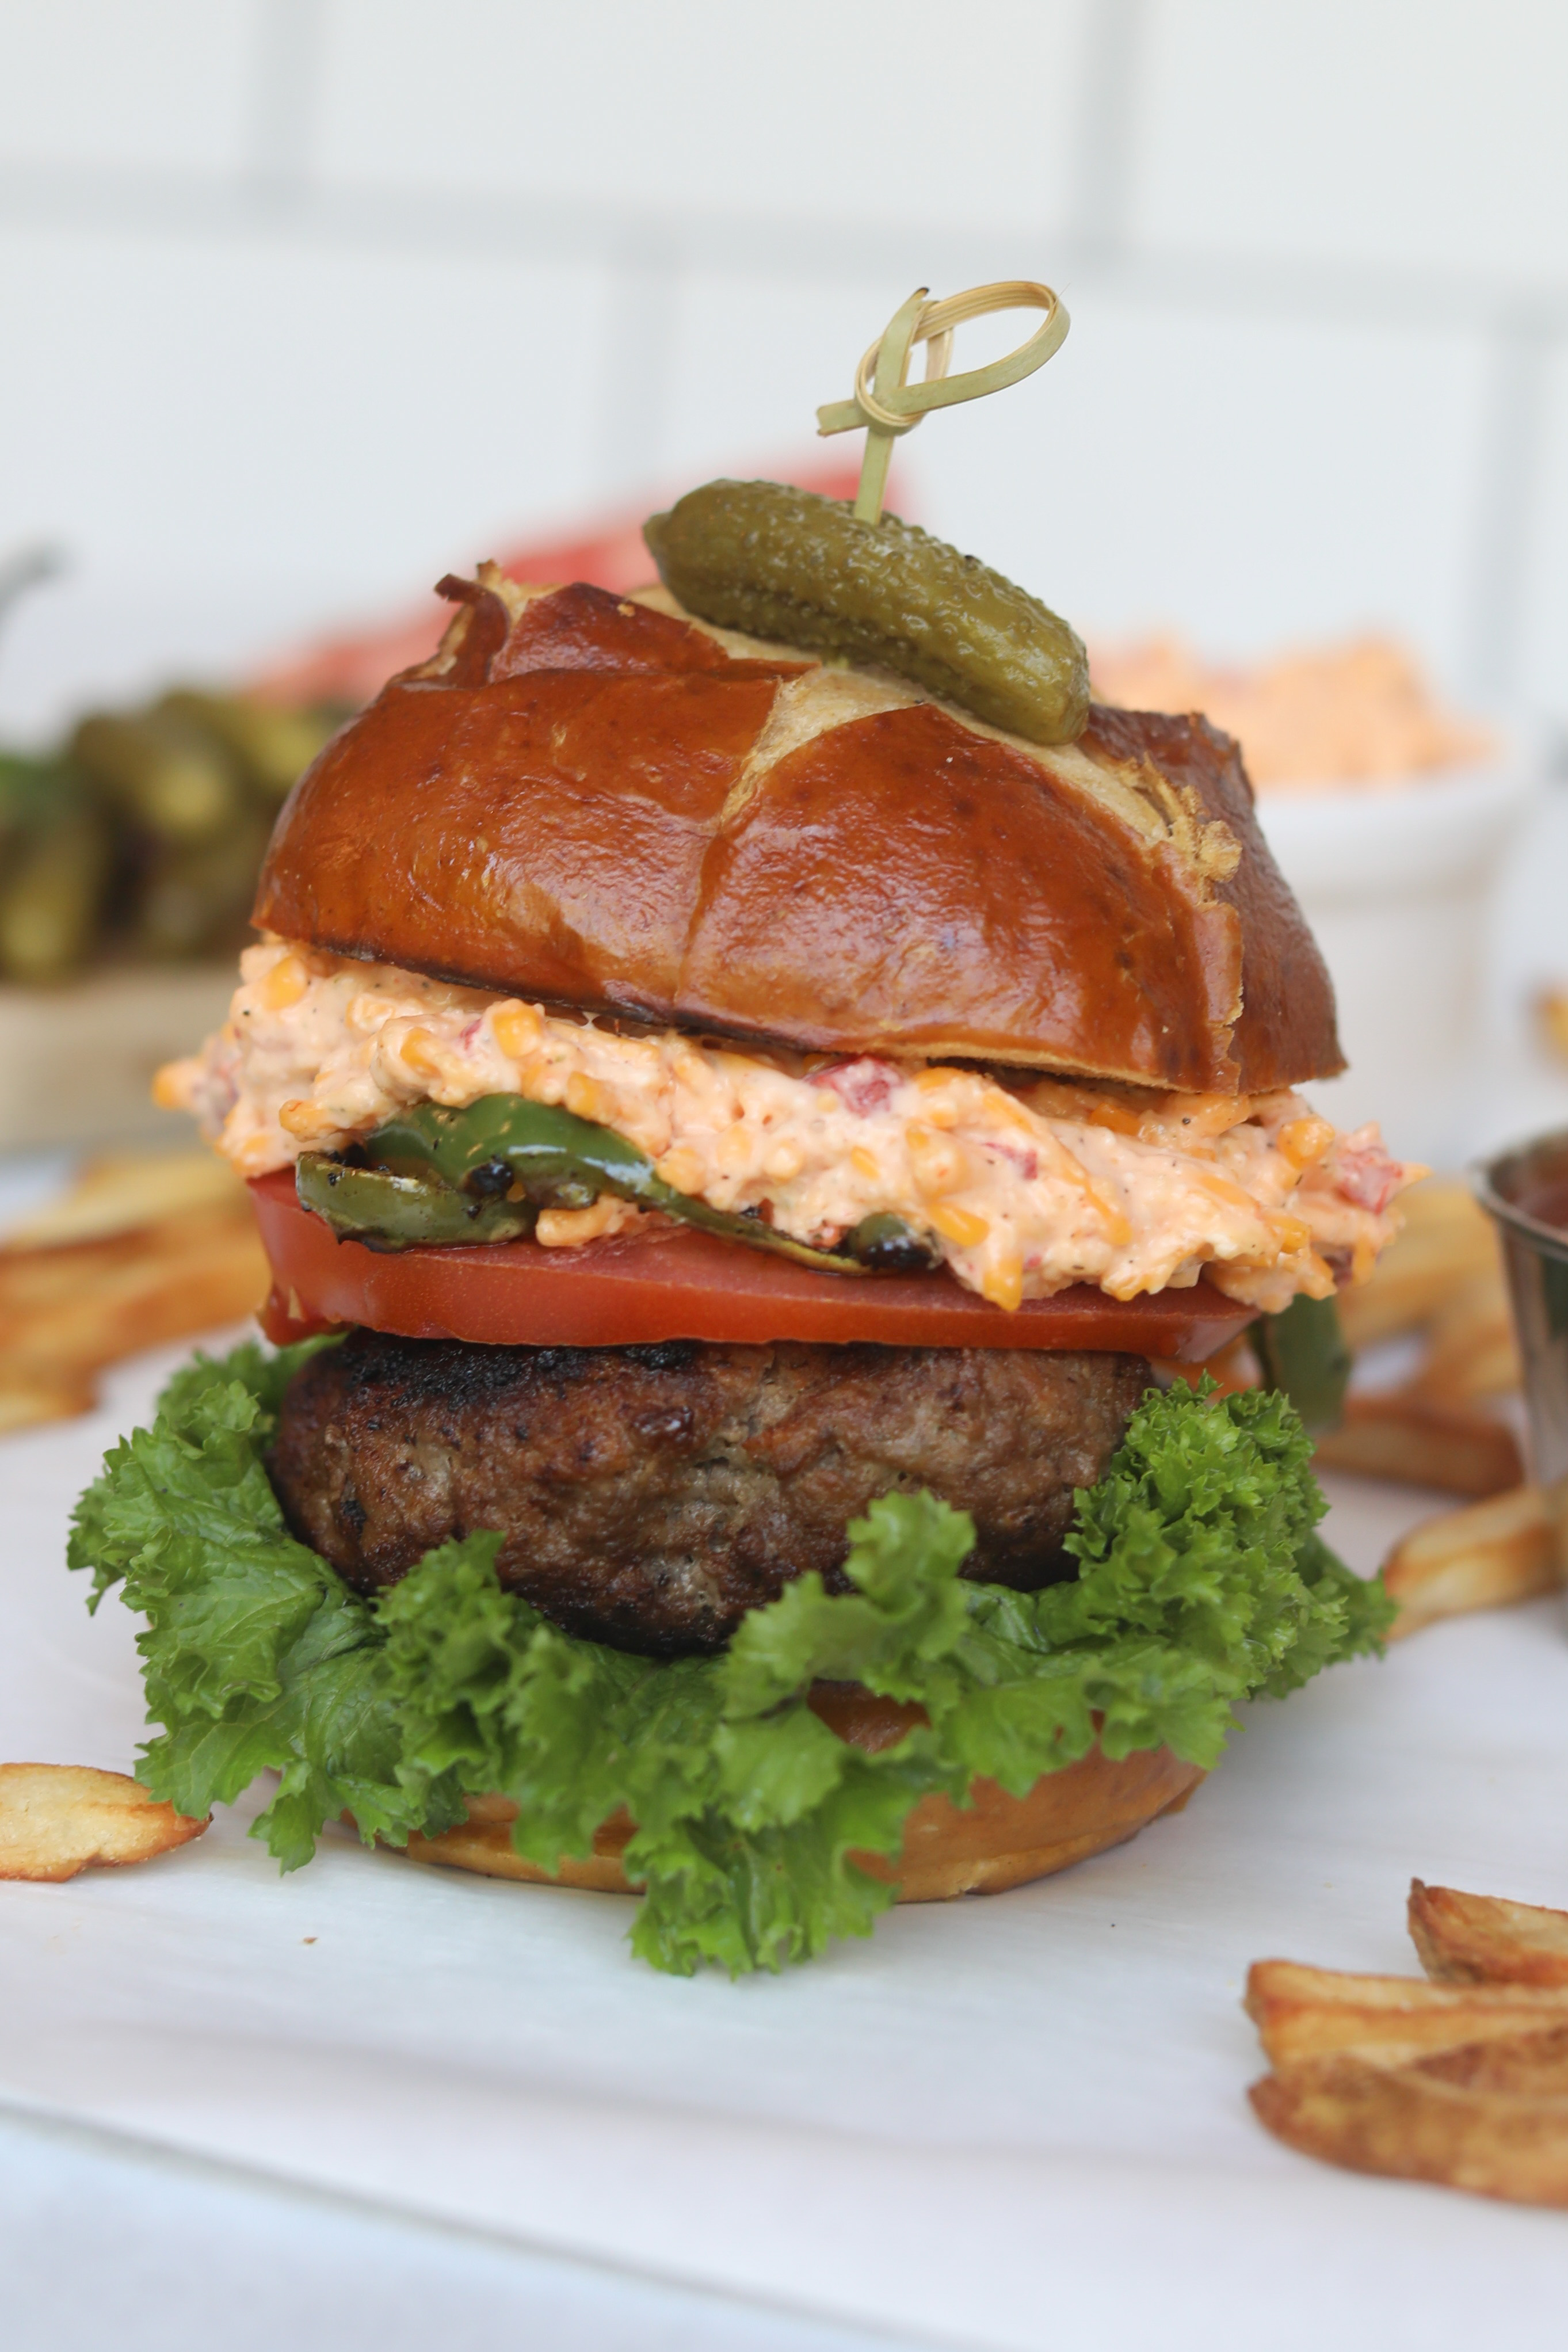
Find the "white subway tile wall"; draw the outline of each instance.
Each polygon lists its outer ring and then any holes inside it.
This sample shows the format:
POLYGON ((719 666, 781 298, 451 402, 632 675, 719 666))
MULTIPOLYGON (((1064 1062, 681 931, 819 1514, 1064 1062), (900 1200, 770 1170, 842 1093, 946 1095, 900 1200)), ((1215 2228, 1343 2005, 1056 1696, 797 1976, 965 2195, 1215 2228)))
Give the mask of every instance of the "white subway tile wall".
POLYGON ((407 580, 486 553, 522 488, 538 507, 570 512, 599 494, 599 417, 567 366, 544 360, 541 332, 561 355, 601 350, 609 320, 610 274, 603 266, 483 253, 395 253, 316 241, 295 247, 252 236, 190 240, 167 232, 51 228, 0 230, 7 341, 30 360, 5 390, 7 446, 31 453, 6 522, 8 537, 57 537, 128 581, 144 568, 150 581, 309 583, 319 593, 375 603, 407 580))
POLYGON ((1153 303, 1097 283, 1084 289, 1056 380, 1049 368, 1018 393, 1007 446, 977 406, 921 431, 909 454, 936 527, 974 544, 1009 573, 1039 575, 1085 625, 1129 627, 1176 620, 1205 644, 1245 654, 1392 619, 1449 676, 1463 671, 1468 651, 1468 562, 1478 500, 1477 454, 1485 391, 1485 352, 1478 338, 1462 331, 1347 321, 1325 338, 1308 319, 1153 303))
POLYGON ((1007 236, 1023 220, 1035 231, 1066 226, 1072 201, 1071 96, 1080 84, 1087 0, 990 0, 960 8, 883 0, 650 0, 541 7, 504 0, 339 0, 326 11, 318 160, 324 180, 366 189, 391 184, 647 211, 656 217, 716 212, 736 222, 808 223, 852 240, 857 229, 925 226, 1007 236))
MULTIPOLYGON (((810 446, 818 404, 850 396, 858 358, 889 315, 888 285, 900 283, 905 295, 919 278, 918 264, 910 263, 904 281, 875 271, 823 278, 800 265, 761 275, 741 267, 695 267, 669 272, 662 302, 664 394, 658 437, 662 467, 676 481, 701 480, 706 472, 741 470, 763 454, 810 446)), ((857 465, 861 436, 815 442, 817 452, 857 465)), ((923 437, 928 441, 950 418, 906 438, 894 459, 905 474, 923 437)), ((1002 320, 1015 341, 1039 322, 1020 312, 1002 320)))
POLYGON ((1208 252, 1442 276, 1459 274, 1561 291, 1568 220, 1568 143, 1562 135, 1568 26, 1559 0, 1149 0, 1136 75, 1128 229, 1154 253, 1208 252))
POLYGON ((1409 637, 1456 694, 1568 721, 1568 7, 1554 0, 0 0, 1 556, 47 542, 70 566, 0 625, 0 731, 45 731, 84 698, 193 668, 236 668, 319 622, 394 609, 444 570, 612 500, 813 456, 814 407, 848 391, 856 357, 912 286, 1043 275, 1073 310, 1074 331, 1049 370, 1001 400, 932 420, 900 452, 902 493, 921 517, 1104 633, 1169 620, 1224 653, 1378 623, 1409 637))
POLYGON ((1520 681, 1524 698, 1534 707, 1560 714, 1568 713, 1568 338, 1563 338, 1539 370, 1538 395, 1531 413, 1521 420, 1521 467, 1530 478, 1520 559, 1520 681))
POLYGON ((11 0, 0 10, 0 155, 6 163, 28 163, 61 170, 129 166, 179 176, 231 171, 241 154, 252 108, 257 54, 254 0, 51 0, 19 5, 11 0))

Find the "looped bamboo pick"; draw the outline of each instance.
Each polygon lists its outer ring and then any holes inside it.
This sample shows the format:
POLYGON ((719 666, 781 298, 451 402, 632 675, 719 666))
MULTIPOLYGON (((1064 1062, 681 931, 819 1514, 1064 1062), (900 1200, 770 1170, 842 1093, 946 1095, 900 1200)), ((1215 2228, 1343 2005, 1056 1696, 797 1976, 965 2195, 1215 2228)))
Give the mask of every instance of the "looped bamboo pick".
POLYGON ((1069 313, 1052 289, 1035 281, 998 281, 932 302, 927 288, 917 289, 859 362, 853 398, 818 408, 818 431, 823 436, 864 427, 867 436, 854 511, 858 519, 874 523, 880 517, 894 441, 915 427, 931 409, 973 399, 1018 383, 1041 366, 1059 349, 1070 328, 1069 313), (1037 309, 1045 312, 1044 323, 1016 351, 981 368, 948 377, 953 331, 957 325, 987 314, 1015 309, 1037 309), (925 382, 911 386, 905 380, 914 346, 923 341, 928 345, 925 382))

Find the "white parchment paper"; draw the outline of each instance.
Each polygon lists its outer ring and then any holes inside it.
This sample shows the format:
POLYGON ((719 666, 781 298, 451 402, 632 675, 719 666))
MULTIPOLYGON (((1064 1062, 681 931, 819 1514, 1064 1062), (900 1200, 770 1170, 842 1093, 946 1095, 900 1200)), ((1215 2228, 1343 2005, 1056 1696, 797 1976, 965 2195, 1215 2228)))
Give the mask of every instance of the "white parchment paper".
MULTIPOLYGON (((282 1881, 237 1807, 196 1844, 144 1869, 89 1873, 62 1887, 0 1885, 0 2099, 585 2257, 934 2340, 1001 2347, 1435 2347, 1538 2332, 1568 2287, 1568 2219, 1326 2170, 1278 2147, 1254 2123, 1243 2094, 1261 2061, 1239 2000, 1248 1962, 1273 1953, 1338 1966, 1416 1972, 1402 1918, 1409 1876, 1568 1904, 1568 1630, 1552 1603, 1434 1628, 1375 1663, 1334 1670, 1282 1706, 1261 1706, 1186 1813, 1065 1875, 999 1898, 899 1909, 863 1944, 779 1980, 663 1979, 628 1958, 626 1900, 510 1885, 417 1867, 334 1836, 308 1869, 282 1881)), ((68 1507, 113 1434, 146 1412, 168 1354, 121 1372, 101 1413, 0 1446, 0 1757, 131 1766, 141 1727, 131 1620, 112 1601, 92 1621, 60 1559, 68 1507)), ((1429 1500, 1344 1483, 1329 1535, 1364 1568, 1429 1500)))

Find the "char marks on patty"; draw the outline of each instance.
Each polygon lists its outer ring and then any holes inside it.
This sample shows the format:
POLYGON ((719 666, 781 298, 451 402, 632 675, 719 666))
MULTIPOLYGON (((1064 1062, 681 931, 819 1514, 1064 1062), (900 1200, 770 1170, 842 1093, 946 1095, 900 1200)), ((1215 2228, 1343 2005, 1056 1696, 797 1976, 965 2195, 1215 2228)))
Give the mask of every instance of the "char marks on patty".
POLYGON ((270 1463, 273 1480, 292 1528, 361 1591, 396 1581, 434 1545, 485 1528, 500 1531, 499 1577, 569 1633, 654 1655, 718 1649, 751 1607, 776 1599, 789 1580, 813 1569, 841 1592, 846 1524, 880 1494, 926 1487, 974 1517, 978 1536, 968 1575, 1031 1590, 1072 1570, 1061 1544, 1071 1522, 1074 1490, 1099 1480, 1150 1377, 1143 1359, 1110 1353, 810 1345, 720 1346, 692 1342, 604 1349, 496 1347, 405 1339, 362 1330, 310 1360, 289 1383, 270 1463))

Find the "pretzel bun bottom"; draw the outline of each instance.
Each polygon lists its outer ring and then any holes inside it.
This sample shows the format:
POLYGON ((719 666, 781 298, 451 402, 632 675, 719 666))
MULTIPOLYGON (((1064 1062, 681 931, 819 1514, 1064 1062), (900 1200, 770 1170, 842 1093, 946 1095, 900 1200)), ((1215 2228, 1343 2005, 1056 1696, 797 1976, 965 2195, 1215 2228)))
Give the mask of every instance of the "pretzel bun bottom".
MULTIPOLYGON (((1041 1777, 1023 1798, 1011 1798, 988 1779, 976 1780, 969 1806, 959 1809, 940 1793, 921 1799, 907 1818, 904 1847, 896 1864, 869 1853, 855 1857, 871 1874, 897 1883, 901 1902, 946 1900, 961 1895, 998 1893, 1050 1874, 1129 1839, 1161 1814, 1181 1811, 1205 1773, 1162 1748, 1109 1760, 1096 1746, 1077 1762, 1041 1777)), ((563 1860, 553 1874, 517 1854, 509 1834, 517 1807, 504 1797, 472 1798, 465 1822, 434 1838, 410 1837, 410 1858, 498 1877, 604 1892, 636 1892, 621 1862, 635 1826, 622 1809, 600 1826, 590 1857, 563 1860)), ((841 1685, 818 1685, 810 1704, 839 1735, 873 1751, 892 1742, 921 1718, 919 1711, 841 1685)))

